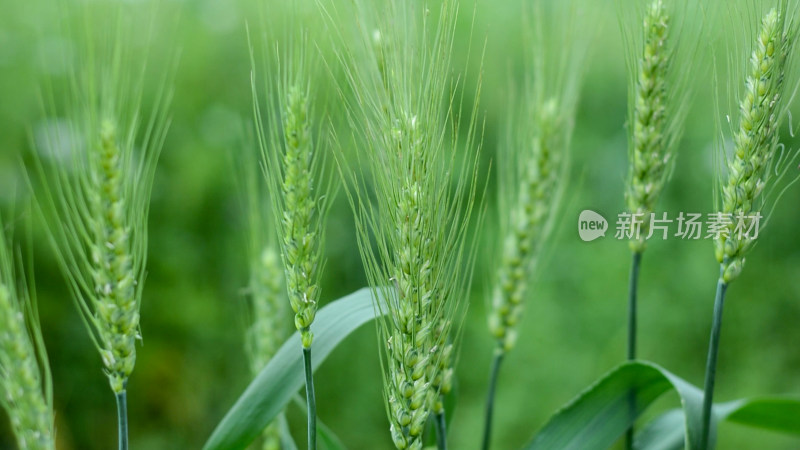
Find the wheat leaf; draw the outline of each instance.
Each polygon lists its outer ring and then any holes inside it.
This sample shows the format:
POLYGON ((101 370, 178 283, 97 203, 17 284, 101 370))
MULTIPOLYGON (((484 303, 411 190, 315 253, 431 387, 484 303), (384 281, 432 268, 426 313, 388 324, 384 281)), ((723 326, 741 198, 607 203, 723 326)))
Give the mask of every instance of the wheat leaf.
MULTIPOLYGON (((267 365, 251 383, 221 421, 204 446, 205 450, 218 449, 233 450, 246 448, 260 433, 263 428, 281 412, 304 383, 304 377, 300 338, 299 333, 295 332, 284 344, 267 365)), ((313 365, 314 371, 342 340, 365 323, 371 321, 385 309, 376 307, 374 298, 378 298, 381 291, 364 288, 331 303, 320 310, 315 321, 315 336, 313 365)))

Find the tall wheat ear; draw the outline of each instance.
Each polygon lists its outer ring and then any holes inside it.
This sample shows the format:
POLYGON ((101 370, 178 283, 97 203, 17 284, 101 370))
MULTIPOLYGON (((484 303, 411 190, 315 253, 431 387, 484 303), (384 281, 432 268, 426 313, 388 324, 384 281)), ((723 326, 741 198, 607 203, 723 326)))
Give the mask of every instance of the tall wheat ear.
POLYGON ((482 449, 490 448, 495 394, 502 359, 514 348, 526 301, 530 298, 537 266, 547 251, 552 249, 550 243, 554 224, 562 211, 561 201, 569 182, 570 148, 581 81, 591 27, 580 26, 588 12, 575 2, 550 3, 538 1, 527 6, 520 21, 523 45, 522 66, 524 71, 521 82, 511 83, 508 112, 505 119, 506 131, 499 143, 497 153, 498 183, 497 214, 498 238, 493 242, 495 251, 490 260, 496 261, 490 282, 491 288, 486 305, 489 333, 495 344, 488 385, 482 449))
MULTIPOLYGON (((718 183, 714 190, 716 214, 711 217, 714 222, 714 251, 720 268, 715 296, 704 383, 703 424, 701 434, 701 445, 703 450, 709 445, 712 424, 711 419, 724 304, 729 284, 739 277, 744 267, 746 255, 751 251, 782 194, 800 178, 795 174, 787 185, 781 186, 780 180, 792 169, 796 168, 800 150, 789 149, 780 143, 780 126, 788 114, 788 109, 800 84, 796 65, 793 57, 797 47, 798 29, 797 11, 800 6, 796 1, 781 0, 763 15, 758 25, 744 29, 753 30, 755 36, 748 36, 749 58, 746 65, 741 63, 746 53, 737 46, 729 54, 730 78, 728 82, 729 102, 738 106, 738 119, 732 119, 729 111, 725 112, 733 142, 732 154, 728 154, 726 134, 723 126, 718 124, 719 136, 716 157, 718 183), (746 66, 744 74, 738 73, 746 66)), ((745 23, 750 23, 754 17, 745 17, 745 23)), ((734 10, 730 13, 734 16, 741 13, 734 10)))
MULTIPOLYGON (((147 261, 148 220, 154 175, 169 124, 168 109, 171 99, 170 81, 175 70, 173 65, 160 67, 155 77, 147 65, 150 46, 147 40, 155 35, 140 12, 152 13, 148 8, 133 10, 116 5, 100 5, 85 11, 82 35, 66 28, 65 33, 72 38, 76 56, 63 62, 69 76, 64 83, 55 80, 43 86, 42 107, 47 116, 43 130, 37 137, 31 178, 39 209, 46 223, 48 236, 83 322, 101 358, 103 369, 117 401, 120 448, 127 448, 127 382, 135 367, 137 350, 136 343, 141 340, 140 315, 147 261)), ((62 5, 66 22, 74 11, 67 5, 62 5)))
POLYGON ((324 101, 317 83, 317 53, 309 41, 309 33, 301 11, 294 11, 288 20, 293 26, 276 35, 275 30, 268 30, 259 41, 251 40, 252 87, 256 133, 273 216, 285 279, 286 294, 294 316, 294 326, 300 334, 305 367, 309 449, 316 446, 316 404, 311 364, 313 337, 313 323, 321 301, 320 279, 325 267, 325 234, 327 219, 337 186, 327 163, 329 148, 328 137, 322 130, 325 123, 324 101))
MULTIPOLYGON (((480 78, 472 99, 461 77, 452 80, 451 62, 458 9, 454 0, 446 0, 435 11, 414 2, 390 1, 376 5, 369 2, 356 2, 357 39, 338 34, 342 43, 337 53, 347 84, 339 88, 353 134, 345 146, 338 138, 337 162, 355 215, 359 247, 369 282, 386 302, 375 302, 385 315, 378 323, 378 338, 382 353, 385 402, 391 438, 398 449, 421 449, 426 422, 434 414, 438 448, 447 447, 443 397, 451 390, 461 326, 470 288, 475 257, 475 235, 482 213, 477 204, 477 166, 481 129, 477 114, 480 78)), ((340 13, 332 3, 325 11, 331 23, 337 23, 340 13)))

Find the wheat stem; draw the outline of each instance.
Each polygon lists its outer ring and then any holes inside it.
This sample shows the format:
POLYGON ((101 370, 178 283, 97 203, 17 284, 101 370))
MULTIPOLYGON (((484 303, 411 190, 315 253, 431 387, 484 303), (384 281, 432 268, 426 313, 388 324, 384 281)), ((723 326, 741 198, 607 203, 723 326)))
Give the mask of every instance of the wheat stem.
POLYGON ((440 411, 435 414, 435 420, 437 443, 437 450, 447 450, 447 432, 445 410, 443 407, 440 411))
MULTIPOLYGON (((627 359, 631 361, 636 359, 637 335, 637 294, 639 273, 642 256, 642 252, 635 250, 632 254, 632 262, 629 283, 628 308, 628 330, 627 353, 627 359)), ((633 449, 634 429, 633 424, 628 430, 626 434, 626 449, 633 449)), ((635 393, 632 394, 629 400, 630 406, 630 410, 633 411, 635 407, 635 393)))
POLYGON ((720 269, 720 278, 718 279, 715 297, 713 315, 713 319, 708 352, 705 376, 701 439, 701 445, 700 450, 705 450, 708 446, 710 430, 710 424, 713 401, 713 393, 714 387, 722 321, 724 301, 725 295, 728 285, 723 278, 725 270, 725 265, 723 264, 720 269))
POLYGON ((311 349, 310 346, 303 349, 304 366, 306 386, 307 416, 308 446, 309 450, 316 450, 316 404, 311 361, 311 349))
POLYGON ((128 430, 127 407, 127 398, 126 391, 124 390, 116 394, 117 413, 118 421, 118 446, 119 450, 128 450, 128 430))
POLYGON ((481 449, 488 450, 490 447, 493 412, 496 387, 499 376, 499 371, 502 360, 505 354, 502 345, 498 344, 495 350, 491 367, 487 398, 483 440, 481 449))
POLYGON ((628 330, 627 353, 627 359, 632 360, 636 359, 637 336, 637 298, 638 280, 642 256, 642 252, 633 252, 632 257, 632 262, 629 281, 628 312, 628 330))

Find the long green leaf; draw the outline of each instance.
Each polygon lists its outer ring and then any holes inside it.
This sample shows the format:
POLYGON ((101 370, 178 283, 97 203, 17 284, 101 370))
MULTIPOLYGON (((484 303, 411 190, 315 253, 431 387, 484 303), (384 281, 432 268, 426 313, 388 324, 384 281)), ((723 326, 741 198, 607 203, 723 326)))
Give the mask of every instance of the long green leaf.
MULTIPOLYGON (((279 350, 269 363, 251 383, 218 425, 204 446, 206 450, 230 450, 243 449, 255 439, 266 425, 284 409, 293 396, 304 384, 304 378, 300 336, 296 332, 279 350)), ((314 338, 312 368, 316 369, 342 340, 362 325, 376 317, 384 308, 375 307, 371 288, 364 288, 323 307, 318 313, 313 326, 314 338)))
MULTIPOLYGON (((713 420, 717 423, 727 421, 741 424, 800 436, 800 397, 772 397, 764 398, 745 399, 714 405, 713 420)), ((651 422, 637 434, 635 448, 643 450, 680 450, 684 448, 684 435, 683 430, 680 426, 684 419, 684 412, 680 409, 674 409, 666 412, 651 422)))
MULTIPOLYGON (((642 412, 665 392, 674 391, 679 395, 685 416, 690 420, 682 420, 685 432, 692 444, 691 448, 696 448, 699 437, 703 393, 699 389, 666 370, 652 363, 639 361, 626 363, 616 367, 555 414, 526 448, 531 449, 573 449, 577 450, 608 449, 625 432, 642 412)), ((712 441, 717 431, 712 427, 712 441)))

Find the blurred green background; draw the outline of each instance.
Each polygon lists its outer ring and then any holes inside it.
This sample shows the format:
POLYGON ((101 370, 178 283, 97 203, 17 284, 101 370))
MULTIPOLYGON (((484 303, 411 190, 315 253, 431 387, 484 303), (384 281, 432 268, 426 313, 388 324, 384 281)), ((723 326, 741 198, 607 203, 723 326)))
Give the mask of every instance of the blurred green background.
MULTIPOLYGON (((252 118, 246 21, 257 21, 256 2, 247 0, 165 1, 154 47, 179 50, 171 126, 156 177, 151 207, 149 267, 141 320, 144 339, 128 389, 132 449, 199 449, 251 378, 243 349, 245 306, 241 288, 246 284, 245 230, 229 156, 239 143, 240 124, 252 118)), ((585 2, 592 5, 593 25, 585 30, 590 43, 574 138, 572 177, 548 255, 541 265, 525 311, 517 348, 506 358, 500 379, 495 420, 495 449, 514 449, 524 444, 554 411, 624 358, 626 297, 630 254, 627 244, 608 236, 588 244, 579 240, 576 227, 578 213, 587 207, 605 214, 612 225, 623 206, 623 188, 626 171, 626 67, 614 2, 585 2)), ((716 388, 718 400, 767 394, 800 393, 800 244, 797 239, 800 189, 791 188, 774 213, 741 277, 729 290, 716 388)), ((640 354, 700 386, 702 380, 717 269, 710 241, 673 240, 652 242, 644 257, 640 283, 640 354)), ((97 354, 84 330, 50 250, 40 233, 33 235, 42 326, 53 373, 59 449, 109 449, 117 442, 114 403, 97 354)), ((60 14, 50 1, 5 2, 0 13, 0 203, 24 202, 23 182, 16 155, 31 151, 31 142, 45 119, 37 97, 40 84, 64 70, 56 61, 73 45, 56 27, 60 14)), ((374 326, 367 325, 345 341, 316 374, 319 415, 353 449, 391 448, 381 393, 380 372, 374 326)), ((481 108, 486 120, 484 171, 504 129, 511 82, 521 79, 521 1, 477 0, 473 37, 487 40, 481 108)), ((673 178, 664 192, 660 207, 667 212, 712 212, 714 112, 711 70, 697 70, 692 105, 673 178)), ((453 449, 478 448, 492 344, 486 328, 484 299, 494 260, 480 257, 457 372, 456 405, 450 430, 453 449)), ((349 207, 341 194, 331 215, 323 293, 325 303, 365 285, 349 207)), ((726 424, 721 429, 719 449, 800 449, 800 440, 726 424)), ((465 62, 473 3, 463 6, 454 68, 465 62)), ((725 13, 709 23, 708 46, 725 49, 725 13)), ((290 424, 302 447, 304 416, 293 407, 289 413, 290 424)), ((0 413, 0 448, 14 448, 6 417, 0 413)), ((494 178, 489 187, 489 222, 495 221, 494 178)), ((677 397, 669 394, 657 407, 676 407, 677 397)), ((498 237, 487 230, 481 244, 488 248, 498 237)), ((325 42, 327 34, 321 26, 313 38, 325 42)), ((784 142, 798 146, 785 128, 784 142)), ((278 9, 267 9, 267 15, 280 20, 278 9)), ((155 56, 156 71, 168 65, 155 56)), ((477 57, 473 54, 471 70, 477 70, 477 57)))

